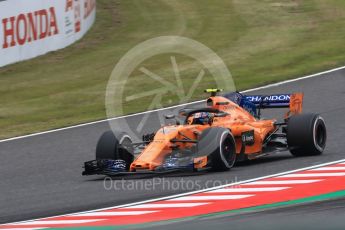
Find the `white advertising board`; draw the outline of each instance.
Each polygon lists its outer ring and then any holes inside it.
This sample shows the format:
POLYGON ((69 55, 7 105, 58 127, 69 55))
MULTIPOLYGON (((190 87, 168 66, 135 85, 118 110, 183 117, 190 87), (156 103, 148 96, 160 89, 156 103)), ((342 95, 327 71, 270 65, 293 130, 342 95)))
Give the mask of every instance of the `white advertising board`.
POLYGON ((6 1, 0 1, 0 67, 20 61, 29 59, 46 53, 50 51, 61 49, 70 45, 85 35, 94 23, 96 15, 96 0, 8 0, 6 1))

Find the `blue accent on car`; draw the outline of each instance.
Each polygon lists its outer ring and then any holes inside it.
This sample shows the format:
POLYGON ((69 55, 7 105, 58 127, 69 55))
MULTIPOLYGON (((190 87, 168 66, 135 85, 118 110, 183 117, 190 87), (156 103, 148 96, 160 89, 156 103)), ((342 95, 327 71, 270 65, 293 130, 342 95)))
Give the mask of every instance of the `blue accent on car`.
POLYGON ((162 166, 163 169, 193 169, 194 167, 194 163, 192 159, 188 160, 187 162, 184 160, 180 158, 176 157, 170 157, 166 159, 162 166))
POLYGON ((246 110, 247 111, 254 116, 258 115, 257 114, 257 109, 256 105, 248 100, 244 97, 242 97, 240 104, 240 106, 246 110))
POLYGON ((288 108, 290 105, 290 100, 291 94, 285 94, 263 95, 244 95, 238 92, 234 92, 223 95, 223 96, 237 104, 245 109, 252 114, 256 114, 256 110, 259 108, 288 108))
POLYGON ((249 101, 258 106, 269 108, 280 107, 289 107, 290 103, 290 94, 277 94, 273 95, 246 95, 245 98, 249 101))
POLYGON ((113 172, 119 172, 126 171, 127 165, 125 161, 123 160, 110 160, 106 159, 108 160, 102 160, 102 162, 101 163, 105 170, 113 172))
POLYGON ((256 105, 246 98, 248 97, 238 92, 234 92, 232 93, 228 93, 223 96, 237 104, 243 108, 247 111, 254 116, 258 115, 257 114, 257 109, 256 105))

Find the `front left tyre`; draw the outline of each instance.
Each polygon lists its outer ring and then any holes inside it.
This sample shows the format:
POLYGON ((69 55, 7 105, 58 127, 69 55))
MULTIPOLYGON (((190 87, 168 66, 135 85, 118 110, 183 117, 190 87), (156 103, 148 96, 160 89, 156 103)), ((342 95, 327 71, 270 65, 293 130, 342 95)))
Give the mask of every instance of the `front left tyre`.
POLYGON ((132 162, 133 162, 134 158, 133 150, 132 141, 130 137, 127 133, 123 132, 119 132, 107 131, 103 133, 99 140, 97 144, 96 151, 96 159, 99 160, 122 160, 126 161, 127 169, 132 162))
POLYGON ((198 141, 197 149, 199 153, 197 154, 200 155, 207 156, 208 160, 208 165, 212 171, 226 171, 233 167, 236 160, 236 149, 235 140, 232 134, 229 129, 218 127, 212 127, 204 130, 201 134, 198 141))

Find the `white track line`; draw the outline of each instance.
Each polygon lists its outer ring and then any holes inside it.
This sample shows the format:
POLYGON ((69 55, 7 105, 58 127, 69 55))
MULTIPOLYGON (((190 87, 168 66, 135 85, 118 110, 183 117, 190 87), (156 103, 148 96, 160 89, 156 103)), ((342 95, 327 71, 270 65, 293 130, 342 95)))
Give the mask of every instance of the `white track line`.
MULTIPOLYGON (((148 111, 132 114, 113 118, 100 120, 76 125, 63 128, 55 129, 47 131, 35 133, 32 134, 15 137, 2 140, 0 140, 0 144, 2 142, 6 142, 25 138, 32 137, 39 135, 48 134, 50 133, 62 131, 70 129, 77 128, 100 123, 119 119, 123 118, 136 116, 154 112, 163 111, 161 110, 171 109, 182 106, 190 105, 206 101, 204 100, 200 100, 198 101, 190 102, 164 108, 148 111)), ((264 89, 275 87, 285 84, 294 82, 307 79, 310 78, 322 76, 322 75, 338 71, 344 69, 345 69, 345 66, 337 68, 305 76, 298 78, 287 80, 281 82, 270 84, 265 86, 259 87, 254 88, 243 91, 240 93, 246 93, 264 89)))
POLYGON ((321 167, 323 168, 312 169, 311 171, 345 171, 345 167, 321 167))
POLYGON ((169 200, 176 201, 192 201, 209 200, 230 200, 241 199, 253 196, 255 195, 216 195, 214 196, 188 196, 175 198, 169 200))
MULTIPOLYGON (((191 195, 200 193, 217 189, 229 187, 243 184, 248 185, 254 184, 255 181, 273 178, 282 175, 303 171, 335 164, 345 163, 345 159, 341 159, 343 160, 339 160, 320 164, 297 169, 283 172, 256 178, 246 180, 238 182, 226 184, 210 188, 184 193, 168 196, 152 199, 131 203, 99 209, 76 213, 67 214, 52 216, 47 216, 47 217, 30 220, 30 221, 40 220, 48 218, 55 218, 59 217, 72 216, 77 214, 93 212, 110 210, 110 209, 130 207, 137 205, 160 201, 163 201, 179 197, 191 195)), ((309 183, 313 182, 322 181, 320 180, 309 180, 303 183, 309 183)), ((0 226, 19 223, 23 223, 23 221, 20 222, 10 223, 0 225, 0 226)), ((25 222, 29 221, 27 219, 25 222)))
POLYGON ((334 173, 304 173, 300 174, 296 173, 297 174, 291 174, 287 175, 279 176, 279 178, 298 178, 315 177, 330 177, 345 176, 345 172, 338 172, 334 173))
POLYGON ((317 182, 322 181, 320 180, 277 180, 273 181, 258 181, 245 184, 248 185, 278 185, 295 184, 305 184, 317 182))
POLYGON ((111 212, 100 212, 86 213, 74 215, 74 217, 87 217, 108 216, 126 216, 137 215, 141 215, 158 212, 159 211, 115 211, 111 212))
POLYGON ((274 191, 278 191, 290 188, 291 187, 260 187, 256 188, 226 188, 215 190, 209 191, 205 193, 229 193, 246 192, 263 192, 274 191))
POLYGON ((93 222, 102 221, 105 219, 89 219, 87 220, 48 220, 25 222, 21 223, 11 224, 12 225, 31 225, 29 226, 36 225, 57 225, 74 224, 80 224, 93 222))
POLYGON ((159 208, 181 208, 194 207, 208 204, 210 203, 166 203, 162 204, 145 204, 133 206, 123 208, 125 209, 129 209, 127 208, 134 209, 142 209, 159 208))

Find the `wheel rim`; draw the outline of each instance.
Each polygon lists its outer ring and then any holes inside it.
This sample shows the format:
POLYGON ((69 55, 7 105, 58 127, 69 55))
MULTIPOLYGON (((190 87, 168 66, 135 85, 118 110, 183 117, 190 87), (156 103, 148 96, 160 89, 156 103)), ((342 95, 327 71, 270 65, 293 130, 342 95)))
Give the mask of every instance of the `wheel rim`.
POLYGON ((234 162, 235 154, 233 154, 233 143, 231 139, 230 140, 231 136, 227 136, 222 143, 222 154, 224 158, 227 163, 228 168, 231 168, 233 166, 234 162))
POLYGON ((323 151, 325 147, 326 141, 326 130, 322 119, 320 118, 315 122, 314 135, 314 143, 316 147, 319 151, 323 151))

